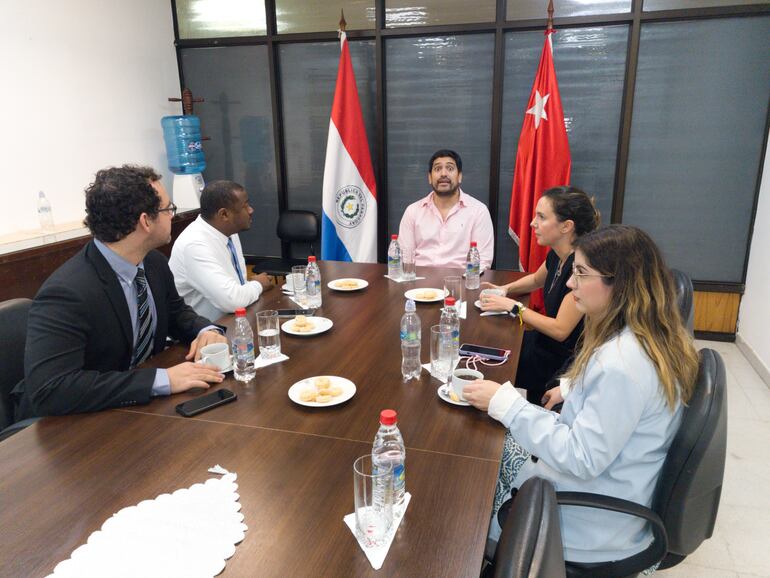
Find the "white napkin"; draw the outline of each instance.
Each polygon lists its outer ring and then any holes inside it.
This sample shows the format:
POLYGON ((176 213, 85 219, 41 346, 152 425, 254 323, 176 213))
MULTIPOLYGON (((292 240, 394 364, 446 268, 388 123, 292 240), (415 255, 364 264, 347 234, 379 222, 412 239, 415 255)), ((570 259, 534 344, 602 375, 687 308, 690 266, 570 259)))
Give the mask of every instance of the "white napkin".
POLYGON ((305 306, 294 298, 293 293, 291 294, 285 293, 289 298, 289 299, 301 308, 305 308, 305 306))
POLYGON ((466 319, 467 315, 467 301, 463 300, 461 303, 460 309, 458 313, 459 318, 462 319, 466 319))
MULTIPOLYGON (((422 364, 422 368, 428 371, 431 375, 433 377, 437 379, 441 380, 442 383, 445 383, 446 379, 446 377, 442 377, 440 378, 435 375, 431 372, 431 364, 429 363, 425 363, 427 364, 422 364)), ((461 359, 457 359, 454 368, 455 370, 459 366, 460 360, 461 359)))
POLYGON ((383 276, 387 278, 398 283, 400 283, 409 281, 422 280, 427 279, 424 277, 417 276, 412 279, 395 278, 388 275, 383 276))
POLYGON ((261 352, 256 358, 254 363, 256 369, 257 369, 273 364, 277 363, 282 362, 289 359, 288 355, 282 354, 274 358, 267 359, 263 359, 261 352))
POLYGON ((384 545, 377 547, 366 547, 357 539, 355 528, 355 513, 348 514, 343 519, 344 523, 349 527, 359 545, 366 555, 370 563, 375 570, 379 570, 383 564, 398 528, 411 499, 411 494, 407 491, 404 496, 404 505, 400 514, 394 516, 394 520, 384 545))
POLYGON ((492 316, 501 315, 508 315, 508 312, 504 311, 486 311, 480 313, 480 317, 492 316))

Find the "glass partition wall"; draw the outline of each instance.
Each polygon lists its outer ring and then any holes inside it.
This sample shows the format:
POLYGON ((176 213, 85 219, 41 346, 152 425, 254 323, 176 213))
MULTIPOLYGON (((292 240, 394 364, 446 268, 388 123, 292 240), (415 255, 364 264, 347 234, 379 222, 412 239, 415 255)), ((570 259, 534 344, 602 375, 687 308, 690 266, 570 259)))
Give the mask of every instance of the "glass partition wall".
MULTIPOLYGON (((547 0, 421 0, 343 0, 337 4, 318 0, 172 0, 181 82, 207 101, 196 107, 206 136, 207 180, 226 178, 245 184, 258 216, 252 231, 242 236, 246 253, 278 255, 283 250, 273 232, 281 209, 308 209, 320 213, 325 148, 339 55, 336 25, 344 8, 352 59, 377 181, 379 225, 379 256, 383 260, 389 233, 397 230, 405 206, 428 193, 427 162, 434 149, 453 148, 463 156, 463 189, 489 206, 496 229, 495 267, 515 268, 517 248, 506 232, 516 148, 543 41, 547 0)), ((562 99, 572 159, 572 183, 594 196, 604 223, 623 222, 644 227, 662 247, 671 265, 689 273, 699 289, 742 292, 767 136, 770 71, 770 3, 747 0, 555 0, 554 60, 562 99)))

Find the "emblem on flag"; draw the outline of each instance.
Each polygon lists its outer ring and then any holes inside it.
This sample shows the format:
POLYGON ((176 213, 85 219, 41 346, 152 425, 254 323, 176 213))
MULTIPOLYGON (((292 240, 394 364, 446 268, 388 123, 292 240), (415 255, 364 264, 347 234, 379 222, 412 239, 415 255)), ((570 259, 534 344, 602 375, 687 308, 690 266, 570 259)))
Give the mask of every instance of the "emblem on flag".
POLYGON ((366 198, 360 187, 353 185, 348 185, 336 191, 335 200, 335 220, 337 224, 350 229, 358 226, 363 220, 366 214, 367 205, 366 198))

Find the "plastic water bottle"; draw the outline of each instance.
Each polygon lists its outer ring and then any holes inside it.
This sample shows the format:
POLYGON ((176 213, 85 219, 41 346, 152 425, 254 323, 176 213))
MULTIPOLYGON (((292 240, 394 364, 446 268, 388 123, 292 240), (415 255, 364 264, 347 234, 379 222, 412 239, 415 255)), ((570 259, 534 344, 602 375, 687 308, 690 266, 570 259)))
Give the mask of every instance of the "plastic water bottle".
POLYGON ((201 144, 201 130, 200 119, 194 115, 165 116, 161 120, 166 148, 169 169, 175 174, 191 174, 200 173, 207 168, 201 144))
POLYGON ((471 241, 470 245, 470 249, 467 256, 465 287, 468 289, 478 289, 480 285, 480 269, 481 261, 476 241, 471 241))
POLYGON ((450 296, 445 298, 445 306, 442 310, 439 324, 443 327, 449 327, 452 339, 451 352, 451 359, 450 372, 454 367, 454 363, 459 357, 460 333, 460 320, 456 308, 456 299, 450 296))
POLYGON ((388 250, 388 276, 394 279, 400 279, 403 275, 401 254, 401 250, 398 241, 398 235, 394 234, 391 237, 391 241, 388 250))
POLYGON ((316 261, 316 257, 312 255, 308 257, 308 264, 305 273, 306 293, 307 307, 314 309, 322 307, 321 277, 321 273, 316 261))
POLYGON ((236 320, 234 335, 231 342, 232 348, 234 372, 235 379, 239 381, 247 382, 253 379, 256 374, 255 361, 254 340, 253 331, 248 321, 245 308, 240 308, 235 311, 236 320))
POLYGON ((397 425, 397 411, 390 409, 381 410, 380 419, 380 427, 375 437, 372 452, 372 462, 375 470, 378 465, 391 465, 393 469, 394 500, 393 505, 394 513, 399 513, 403 510, 405 489, 405 447, 403 439, 397 425))
POLYGON ((39 190, 37 204, 37 209, 41 230, 49 232, 54 230, 54 223, 52 209, 51 205, 44 192, 39 190))
POLYGON ((416 312, 415 302, 410 299, 406 301, 405 312, 401 319, 400 328, 400 334, 402 353, 402 362, 401 369, 404 382, 413 379, 419 379, 421 371, 421 363, 420 359, 421 347, 421 322, 419 317, 416 312))

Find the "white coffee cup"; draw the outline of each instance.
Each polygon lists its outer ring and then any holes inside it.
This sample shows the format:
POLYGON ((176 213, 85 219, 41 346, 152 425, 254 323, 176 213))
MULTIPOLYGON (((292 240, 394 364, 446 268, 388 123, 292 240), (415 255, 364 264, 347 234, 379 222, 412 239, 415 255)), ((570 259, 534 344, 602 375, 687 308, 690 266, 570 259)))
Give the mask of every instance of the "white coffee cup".
POLYGON ((484 375, 480 372, 475 370, 464 368, 458 368, 453 372, 452 387, 455 394, 462 400, 464 400, 463 394, 463 390, 465 386, 479 379, 484 379, 484 375))
POLYGON ((200 351, 201 357, 198 363, 213 365, 217 367, 220 371, 224 371, 230 368, 231 362, 228 343, 214 343, 204 346, 200 351))

